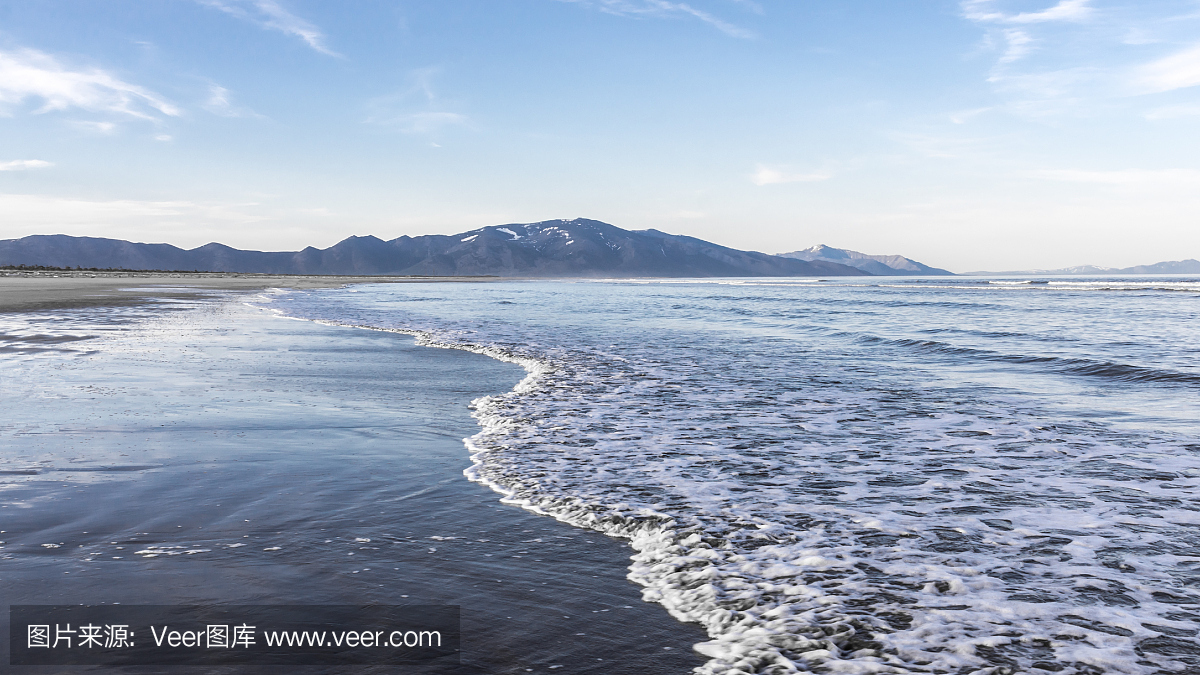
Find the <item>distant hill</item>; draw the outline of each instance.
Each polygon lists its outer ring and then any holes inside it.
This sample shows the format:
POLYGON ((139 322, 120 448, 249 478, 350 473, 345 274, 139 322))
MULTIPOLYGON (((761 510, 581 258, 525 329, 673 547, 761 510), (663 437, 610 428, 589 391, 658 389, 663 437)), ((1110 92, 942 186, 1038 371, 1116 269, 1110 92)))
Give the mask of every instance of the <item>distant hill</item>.
POLYGON ((1188 259, 1177 261, 1168 261, 1147 265, 1141 265, 1124 268, 1113 268, 1088 265, 1046 270, 1032 270, 997 272, 970 272, 965 274, 974 276, 993 275, 1026 275, 1048 276, 1069 275, 1092 276, 1119 275, 1187 274, 1195 274, 1200 275, 1200 261, 1193 259, 1188 259))
POLYGON ((782 257, 808 261, 824 261, 851 266, 874 275, 892 276, 897 275, 953 275, 949 271, 931 267, 899 255, 869 255, 850 250, 834 248, 824 245, 819 245, 803 250, 779 254, 782 257))
POLYGON ((297 252, 267 252, 239 250, 215 242, 188 250, 165 244, 145 244, 111 239, 57 235, 37 235, 0 242, 0 265, 38 265, 64 267, 184 270, 286 274, 380 275, 495 275, 505 277, 588 277, 849 276, 870 274, 855 267, 822 260, 806 261, 728 248, 699 239, 652 230, 629 231, 595 220, 579 219, 485 227, 454 235, 403 236, 386 242, 373 236, 352 236, 327 249, 306 248, 297 252))

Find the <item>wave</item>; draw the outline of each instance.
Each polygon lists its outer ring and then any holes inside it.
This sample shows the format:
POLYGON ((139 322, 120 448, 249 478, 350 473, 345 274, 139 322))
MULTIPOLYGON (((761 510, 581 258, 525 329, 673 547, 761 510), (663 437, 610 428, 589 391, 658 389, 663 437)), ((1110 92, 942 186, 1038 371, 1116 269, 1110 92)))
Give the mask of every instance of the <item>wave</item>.
MULTIPOLYGON (((561 326, 563 308, 584 307, 590 296, 567 295, 548 309, 552 323, 511 325, 479 312, 495 297, 479 297, 453 307, 470 322, 391 315, 377 307, 307 309, 308 320, 412 335, 422 345, 471 351, 523 365, 527 375, 514 390, 471 403, 481 431, 464 441, 473 460, 465 475, 501 494, 503 502, 629 540, 635 552, 628 576, 676 618, 704 625, 711 639, 695 648, 710 659, 697 671, 705 675, 759 673, 967 673, 999 675, 1048 666, 1062 675, 1186 671, 1174 649, 1197 649, 1195 640, 1172 638, 1170 631, 1195 630, 1194 617, 1179 612, 1180 603, 1200 602, 1192 591, 1171 582, 1175 560, 1193 559, 1200 519, 1178 498, 1200 473, 1177 438, 1123 437, 1096 423, 1046 417, 989 392, 927 392, 887 368, 850 354, 844 362, 824 351, 799 358, 795 343, 717 333, 710 341, 687 326, 675 332, 651 319, 639 333, 624 296, 594 326, 618 325, 610 332, 588 333, 561 326)), ((988 353, 928 340, 894 340, 837 332, 839 345, 854 341, 958 358, 988 353)), ((530 297, 531 308, 552 301, 530 297)))
POLYGON ((860 343, 892 346, 925 353, 952 356, 958 356, 987 361, 1025 365, 1037 365, 1061 374, 1102 378, 1122 382, 1179 384, 1184 385, 1200 385, 1200 374, 1185 373, 1149 367, 1071 357, 1007 354, 978 348, 957 346, 937 341, 913 339, 892 339, 873 336, 861 336, 857 339, 860 343))

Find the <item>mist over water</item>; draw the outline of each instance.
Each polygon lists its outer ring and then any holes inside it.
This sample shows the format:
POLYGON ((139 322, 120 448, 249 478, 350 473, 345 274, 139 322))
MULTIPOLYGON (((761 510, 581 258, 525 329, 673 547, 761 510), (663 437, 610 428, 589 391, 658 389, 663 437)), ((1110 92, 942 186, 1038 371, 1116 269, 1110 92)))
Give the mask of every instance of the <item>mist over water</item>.
POLYGON ((635 551, 630 576, 681 620, 701 623, 709 633, 704 672, 1134 673, 1193 672, 1200 668, 1200 358, 1200 281, 1182 278, 995 280, 939 279, 542 282, 383 285, 279 295, 264 306, 294 317, 381 329, 421 332, 425 343, 477 350, 525 365, 531 376, 514 391, 475 402, 481 432, 469 440, 476 464, 469 474, 517 503, 576 524, 631 538, 635 551))

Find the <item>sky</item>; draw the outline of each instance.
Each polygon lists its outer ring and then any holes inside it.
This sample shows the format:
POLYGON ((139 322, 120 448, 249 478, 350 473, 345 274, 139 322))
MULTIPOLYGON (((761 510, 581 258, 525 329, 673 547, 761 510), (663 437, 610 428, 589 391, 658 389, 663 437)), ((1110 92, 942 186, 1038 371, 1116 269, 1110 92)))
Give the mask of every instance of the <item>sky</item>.
POLYGON ((585 216, 628 229, 654 229, 775 254, 822 244, 876 254, 899 254, 954 271, 1034 269, 1087 264, 1118 267, 1200 257, 1200 1, 1032 0, 687 0, 105 0, 0 0, 0 239, 42 234, 97 236, 194 247, 213 241, 256 250, 323 249, 350 235, 450 234, 489 225, 585 216))

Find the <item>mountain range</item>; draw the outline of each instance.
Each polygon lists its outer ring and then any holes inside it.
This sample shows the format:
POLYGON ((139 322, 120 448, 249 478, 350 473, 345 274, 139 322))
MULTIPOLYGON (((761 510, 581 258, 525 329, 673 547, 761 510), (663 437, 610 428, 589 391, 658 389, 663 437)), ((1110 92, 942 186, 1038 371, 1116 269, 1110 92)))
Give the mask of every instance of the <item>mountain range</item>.
MULTIPOLYGON (((308 247, 299 251, 269 252, 236 249, 216 242, 192 249, 103 238, 56 235, 36 235, 0 241, 0 266, 228 272, 280 274, 433 276, 566 277, 730 277, 857 276, 937 276, 954 274, 899 255, 872 255, 823 245, 776 255, 729 248, 689 236, 673 235, 652 229, 632 231, 594 220, 580 218, 483 227, 454 235, 403 236, 386 241, 373 236, 351 236, 326 249, 308 247)), ((969 276, 1200 274, 1200 261, 1189 259, 1123 268, 1081 266, 1047 270, 961 273, 969 276)))
POLYGON ((900 255, 869 255, 850 250, 834 248, 824 245, 819 245, 807 249, 779 254, 782 257, 808 261, 823 261, 851 266, 874 275, 895 276, 903 275, 907 276, 914 275, 928 276, 933 275, 954 275, 946 270, 928 266, 900 255))
POLYGON ((1147 265, 1141 265, 1124 268, 1101 267, 1090 265, 1078 266, 1048 270, 1033 270, 998 272, 968 272, 963 274, 970 276, 1001 276, 1005 275, 1022 276, 1036 275, 1041 276, 1075 275, 1092 276, 1117 275, 1187 274, 1200 274, 1200 261, 1193 259, 1188 259, 1177 261, 1168 261, 1147 265))
POLYGON ((372 236, 352 236, 324 250, 310 247, 294 252, 267 252, 240 250, 214 242, 188 251, 168 244, 144 244, 112 239, 58 235, 36 235, 0 241, 0 265, 263 273, 280 274, 387 275, 539 277, 723 277, 859 276, 871 274, 854 266, 823 260, 804 260, 733 249, 688 236, 673 235, 654 230, 629 231, 596 220, 575 219, 485 227, 454 235, 403 236, 388 242, 372 236))

